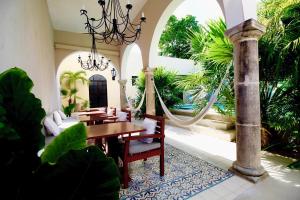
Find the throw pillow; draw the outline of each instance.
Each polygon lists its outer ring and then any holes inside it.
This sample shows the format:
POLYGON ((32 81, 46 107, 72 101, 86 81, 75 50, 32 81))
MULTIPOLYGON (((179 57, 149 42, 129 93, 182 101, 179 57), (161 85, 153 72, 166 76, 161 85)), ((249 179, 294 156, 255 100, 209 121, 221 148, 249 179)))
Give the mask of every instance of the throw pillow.
POLYGON ((57 111, 54 111, 53 114, 54 120, 58 126, 62 124, 62 119, 60 115, 57 111))
MULTIPOLYGON (((147 118, 145 118, 143 122, 143 126, 146 130, 140 133, 140 135, 144 135, 153 134, 155 133, 156 125, 157 125, 157 121, 147 118)), ((145 139, 141 139, 140 141, 146 143, 151 143, 153 142, 153 138, 143 138, 145 139)))
POLYGON ((53 121, 52 117, 46 117, 44 121, 44 125, 48 132, 48 133, 53 135, 56 136, 60 133, 59 128, 55 122, 53 121))
POLYGON ((62 120, 68 119, 67 118, 67 117, 64 112, 63 112, 60 110, 58 110, 59 115, 60 115, 62 120))
POLYGON ((108 116, 112 116, 114 112, 114 109, 108 108, 107 110, 107 114, 108 116))
POLYGON ((117 113, 117 115, 118 119, 115 121, 127 121, 127 113, 125 112, 121 112, 121 111, 117 113))

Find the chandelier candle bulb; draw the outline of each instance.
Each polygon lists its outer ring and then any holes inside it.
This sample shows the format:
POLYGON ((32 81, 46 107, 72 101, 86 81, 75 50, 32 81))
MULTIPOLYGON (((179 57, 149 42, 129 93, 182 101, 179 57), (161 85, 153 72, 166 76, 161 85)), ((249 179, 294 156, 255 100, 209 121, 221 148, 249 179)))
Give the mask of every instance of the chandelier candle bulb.
POLYGON ((146 17, 145 16, 143 11, 142 14, 142 18, 146 17))

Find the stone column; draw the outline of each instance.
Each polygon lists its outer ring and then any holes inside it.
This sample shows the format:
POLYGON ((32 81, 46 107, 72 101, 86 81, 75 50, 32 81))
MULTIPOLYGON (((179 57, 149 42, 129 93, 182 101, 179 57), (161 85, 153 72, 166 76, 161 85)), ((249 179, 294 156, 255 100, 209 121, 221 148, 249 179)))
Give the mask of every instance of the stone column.
POLYGON ((120 85, 120 103, 121 109, 126 109, 128 105, 126 98, 126 86, 127 80, 120 80, 118 81, 120 85))
POLYGON ((145 68, 144 71, 145 75, 145 79, 146 95, 146 114, 156 115, 155 106, 155 94, 153 82, 154 77, 153 76, 153 69, 149 68, 145 68))
POLYGON ((226 34, 230 39, 234 45, 234 80, 235 90, 236 112, 236 127, 237 139, 236 143, 237 147, 237 159, 233 164, 231 170, 249 180, 256 182, 267 174, 261 165, 261 134, 260 130, 261 126, 260 111, 259 75, 258 39, 262 36, 265 31, 265 27, 253 19, 250 19, 226 31, 226 34))

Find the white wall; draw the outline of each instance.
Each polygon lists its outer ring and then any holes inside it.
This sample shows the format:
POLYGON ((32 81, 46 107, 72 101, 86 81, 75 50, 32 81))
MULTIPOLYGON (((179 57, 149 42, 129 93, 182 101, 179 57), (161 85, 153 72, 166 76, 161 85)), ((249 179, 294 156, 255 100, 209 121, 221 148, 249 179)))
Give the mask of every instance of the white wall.
POLYGON ((1 16, 0 25, 1 29, 0 34, 0 72, 5 70, 14 66, 20 67, 28 73, 29 77, 33 80, 34 86, 33 91, 36 96, 42 100, 42 104, 47 113, 57 108, 56 91, 54 55, 53 38, 53 31, 50 20, 46 0, 0 0, 0 10, 1 16))
POLYGON ((137 93, 137 87, 133 85, 132 84, 132 76, 139 76, 142 71, 143 67, 143 63, 141 51, 138 45, 134 44, 132 44, 126 48, 125 53, 126 56, 123 57, 122 64, 122 76, 121 74, 122 79, 123 79, 127 80, 126 87, 126 94, 128 98, 132 99, 136 97, 137 93))
MULTIPOLYGON (((118 80, 119 80, 118 75, 114 81, 112 80, 111 71, 112 67, 115 67, 111 64, 106 70, 102 71, 93 71, 87 70, 85 71, 87 74, 86 78, 88 79, 92 76, 96 74, 97 74, 101 75, 105 77, 107 81, 107 90, 108 106, 110 106, 120 108, 120 90, 118 80)), ((84 61, 88 57, 89 53, 90 52, 77 52, 72 54, 71 54, 64 59, 59 66, 57 73, 57 79, 59 80, 60 75, 64 72, 67 71, 72 71, 74 72, 83 70, 78 62, 78 55, 80 55, 84 61)), ((78 96, 86 100, 89 100, 89 86, 87 85, 83 85, 79 81, 77 85, 78 87, 78 96)), ((67 106, 67 99, 62 99, 62 103, 67 106)), ((102 56, 101 54, 100 57, 102 56)))
POLYGON ((194 62, 194 61, 186 59, 182 59, 170 57, 162 56, 154 56, 152 62, 152 67, 156 67, 160 66, 165 67, 165 69, 172 71, 176 71, 178 74, 179 75, 185 75, 196 72, 197 71, 197 67, 194 62))

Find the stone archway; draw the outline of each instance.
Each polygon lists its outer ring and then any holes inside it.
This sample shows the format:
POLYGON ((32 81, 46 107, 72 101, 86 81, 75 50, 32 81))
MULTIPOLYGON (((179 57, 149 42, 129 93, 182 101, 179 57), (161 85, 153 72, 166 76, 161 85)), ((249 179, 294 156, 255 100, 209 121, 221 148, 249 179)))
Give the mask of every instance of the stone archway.
MULTIPOLYGON (((96 74, 97 74, 101 75, 105 77, 107 81, 107 92, 108 106, 119 107, 120 105, 119 92, 119 83, 118 85, 119 77, 119 72, 117 68, 115 67, 113 63, 111 63, 107 69, 103 71, 91 71, 87 70, 85 71, 87 75, 86 76, 87 79, 92 76, 96 74), (112 80, 111 71, 112 68, 115 68, 117 71, 117 75, 116 80, 112 80)), ((83 51, 64 51, 65 53, 61 55, 61 61, 58 65, 56 72, 56 80, 57 90, 60 91, 60 84, 59 80, 60 74, 64 71, 73 71, 71 72, 79 71, 83 70, 78 62, 78 57, 79 53, 84 59, 88 56, 89 52, 83 51)), ((84 100, 89 100, 89 89, 88 85, 86 85, 79 89, 78 95, 84 100)), ((58 92, 59 108, 64 102, 60 95, 60 92, 58 92)), ((102 56, 101 53, 100 56, 102 56)))
MULTIPOLYGON (((234 52, 235 94, 237 113, 236 112, 237 148, 237 160, 233 163, 232 170, 238 174, 254 182, 259 180, 267 174, 261 165, 260 154, 260 104, 259 91, 258 40, 265 30, 263 26, 256 21, 257 17, 256 10, 256 1, 248 0, 217 0, 223 12, 228 29, 226 34, 230 39, 234 45, 234 52)), ((151 44, 155 35, 155 30, 161 17, 162 17, 166 9, 172 9, 172 7, 177 5, 184 0, 153 0, 147 2, 142 10, 147 17, 147 22, 143 27, 143 32, 140 39, 137 42, 141 49, 143 58, 143 63, 146 80, 146 88, 147 92, 146 99, 147 114, 155 114, 154 91, 152 80, 153 76, 150 63, 151 44)))

